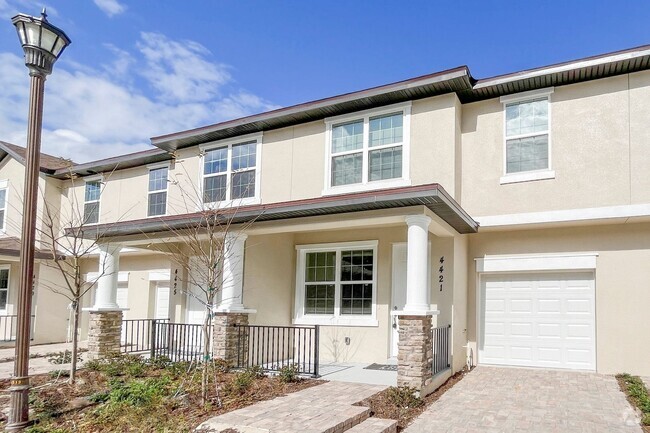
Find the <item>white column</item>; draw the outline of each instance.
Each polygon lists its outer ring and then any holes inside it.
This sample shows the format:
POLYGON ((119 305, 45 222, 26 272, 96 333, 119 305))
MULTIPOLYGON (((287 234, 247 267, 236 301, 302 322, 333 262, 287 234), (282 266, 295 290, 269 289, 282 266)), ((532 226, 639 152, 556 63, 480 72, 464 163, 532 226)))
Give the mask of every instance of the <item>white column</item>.
POLYGON ((95 301, 92 310, 101 311, 119 310, 120 308, 116 301, 117 295, 118 278, 119 270, 119 254, 122 246, 113 244, 98 244, 100 252, 99 257, 99 262, 98 275, 100 275, 96 286, 95 301))
POLYGON ((245 242, 248 236, 240 233, 227 233, 225 237, 224 244, 223 276, 221 302, 216 311, 228 312, 247 311, 243 304, 243 284, 244 262, 245 242))
POLYGON ((430 311, 430 306, 428 282, 428 228, 432 219, 424 215, 415 215, 406 217, 406 222, 408 226, 407 249, 407 273, 406 304, 404 308, 405 312, 418 313, 426 313, 430 311))

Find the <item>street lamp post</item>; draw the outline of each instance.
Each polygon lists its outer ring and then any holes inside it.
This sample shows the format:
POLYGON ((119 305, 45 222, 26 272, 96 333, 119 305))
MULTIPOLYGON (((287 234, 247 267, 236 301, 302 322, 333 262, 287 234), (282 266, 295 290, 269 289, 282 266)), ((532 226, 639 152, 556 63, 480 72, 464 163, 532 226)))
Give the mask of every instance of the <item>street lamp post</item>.
POLYGON ((52 71, 53 65, 66 47, 71 42, 64 32, 48 22, 44 8, 40 18, 19 14, 12 18, 25 54, 25 64, 29 70, 30 80, 30 93, 27 135, 23 213, 20 254, 20 282, 18 298, 18 310, 14 373, 9 390, 11 394, 10 415, 5 431, 20 431, 29 425, 28 401, 30 384, 28 375, 29 361, 29 349, 31 333, 31 316, 33 287, 37 197, 39 175, 44 86, 46 78, 52 71))

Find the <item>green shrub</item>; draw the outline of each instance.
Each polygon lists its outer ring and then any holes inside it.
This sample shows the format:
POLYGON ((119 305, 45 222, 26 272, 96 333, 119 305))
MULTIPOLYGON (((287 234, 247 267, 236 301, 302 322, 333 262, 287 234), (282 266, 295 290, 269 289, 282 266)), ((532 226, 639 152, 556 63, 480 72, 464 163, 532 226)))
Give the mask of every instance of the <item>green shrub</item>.
POLYGON ((230 370, 231 366, 230 363, 223 359, 219 358, 215 358, 213 361, 213 365, 214 365, 216 371, 220 373, 226 373, 230 370))
POLYGON ((110 391, 107 396, 106 401, 110 403, 123 403, 132 406, 144 406, 150 404, 154 401, 167 395, 170 382, 168 378, 152 378, 144 380, 133 380, 125 383, 117 382, 112 382, 110 391))
POLYGON ((389 387, 387 391, 387 400, 397 407, 403 409, 420 407, 423 403, 423 400, 419 397, 416 389, 412 387, 402 386, 397 387, 389 387))
POLYGON ((278 376, 279 380, 283 383, 290 383, 298 381, 299 367, 297 364, 290 364, 292 365, 287 365, 280 368, 278 372, 278 376))
MULTIPOLYGON (((58 365, 71 363, 72 359, 72 353, 69 349, 64 351, 47 353, 45 356, 50 363, 53 364, 58 365)), ((77 357, 77 361, 79 362, 81 361, 81 357, 78 353, 77 357)))
POLYGON ((260 378, 264 377, 265 375, 264 369, 260 366, 259 365, 255 365, 247 368, 246 368, 245 372, 250 375, 253 379, 260 378))
POLYGON ((231 380, 226 386, 226 392, 231 393, 241 394, 250 387, 255 380, 259 378, 264 376, 264 370, 259 366, 253 366, 246 369, 235 374, 231 380))
POLYGON ((70 430, 69 430, 62 428, 56 428, 45 425, 41 425, 37 424, 30 427, 25 430, 26 433, 70 433, 70 430))
POLYGON ((621 374, 616 376, 626 384, 626 391, 629 397, 643 414, 641 423, 644 425, 650 425, 650 395, 643 382, 638 376, 632 376, 628 374, 621 374))
POLYGON ((54 370, 49 372, 49 374, 50 378, 54 379, 69 377, 70 375, 70 371, 68 370, 54 370))

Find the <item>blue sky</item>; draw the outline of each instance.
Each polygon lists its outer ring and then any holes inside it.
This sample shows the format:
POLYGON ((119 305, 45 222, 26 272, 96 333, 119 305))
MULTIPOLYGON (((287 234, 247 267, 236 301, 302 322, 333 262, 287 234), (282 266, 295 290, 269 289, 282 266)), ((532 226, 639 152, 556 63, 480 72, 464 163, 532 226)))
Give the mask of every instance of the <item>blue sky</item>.
POLYGON ((0 0, 0 73, 0 139, 24 145, 28 77, 10 17, 18 11, 37 15, 43 5, 48 6, 50 22, 64 29, 73 41, 47 83, 43 148, 46 152, 84 161, 147 148, 149 137, 396 81, 466 64, 477 79, 650 43, 650 4, 649 0, 601 1, 391 1, 218 1, 38 0, 0 0))

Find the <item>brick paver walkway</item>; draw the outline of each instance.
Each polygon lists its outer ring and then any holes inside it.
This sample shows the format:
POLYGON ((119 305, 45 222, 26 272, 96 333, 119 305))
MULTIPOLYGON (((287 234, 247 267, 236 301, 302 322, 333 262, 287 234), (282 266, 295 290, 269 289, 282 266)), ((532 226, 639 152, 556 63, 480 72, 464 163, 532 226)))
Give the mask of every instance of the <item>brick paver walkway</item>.
POLYGON ((534 432, 539 433, 551 432, 592 433, 641 433, 638 418, 620 390, 614 377, 592 373, 492 367, 479 366, 429 407, 405 432, 410 433, 440 432, 457 433, 479 432, 484 433, 534 432))
POLYGON ((289 395, 262 402, 212 418, 199 426, 196 431, 212 432, 235 431, 246 433, 332 433, 344 431, 368 417, 369 408, 352 405, 384 389, 384 386, 337 382, 328 382, 289 395))

